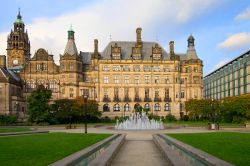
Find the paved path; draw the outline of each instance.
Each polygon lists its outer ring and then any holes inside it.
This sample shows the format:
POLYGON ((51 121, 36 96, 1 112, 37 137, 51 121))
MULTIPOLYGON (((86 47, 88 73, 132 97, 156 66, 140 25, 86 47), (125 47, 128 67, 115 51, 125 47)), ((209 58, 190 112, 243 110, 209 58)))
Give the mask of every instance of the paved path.
POLYGON ((163 166, 168 165, 166 160, 164 158, 160 152, 158 148, 157 148, 152 140, 126 140, 111 164, 113 166, 159 166, 163 166))

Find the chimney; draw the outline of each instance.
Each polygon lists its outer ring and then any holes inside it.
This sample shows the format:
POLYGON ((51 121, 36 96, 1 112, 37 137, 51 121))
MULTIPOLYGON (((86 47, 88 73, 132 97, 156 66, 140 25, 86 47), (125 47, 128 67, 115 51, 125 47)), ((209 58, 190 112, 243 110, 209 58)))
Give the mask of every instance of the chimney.
POLYGON ((0 55, 0 67, 6 68, 6 56, 4 55, 0 55))
POLYGON ((170 51, 170 55, 174 55, 174 41, 170 41, 169 43, 170 51))
POLYGON ((94 39, 94 53, 98 53, 98 40, 96 39, 94 39))
POLYGON ((136 40, 137 46, 141 47, 142 45, 141 34, 142 28, 138 27, 136 30, 136 40))

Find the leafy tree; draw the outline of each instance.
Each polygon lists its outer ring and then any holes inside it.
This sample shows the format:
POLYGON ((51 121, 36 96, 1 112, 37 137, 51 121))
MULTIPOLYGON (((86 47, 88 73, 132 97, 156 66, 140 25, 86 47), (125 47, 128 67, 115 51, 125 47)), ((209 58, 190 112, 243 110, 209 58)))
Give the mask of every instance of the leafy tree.
POLYGON ((27 100, 28 102, 28 109, 29 121, 32 122, 38 123, 42 122, 46 122, 48 118, 49 114, 50 107, 49 104, 49 100, 51 97, 52 93, 51 91, 44 88, 44 86, 39 86, 38 88, 31 93, 27 100))
POLYGON ((81 97, 77 97, 76 100, 75 104, 73 105, 73 109, 79 112, 81 117, 85 118, 84 119, 85 129, 85 133, 87 133, 87 128, 88 118, 93 117, 99 117, 101 116, 101 112, 98 109, 98 103, 96 101, 92 100, 85 100, 81 97))

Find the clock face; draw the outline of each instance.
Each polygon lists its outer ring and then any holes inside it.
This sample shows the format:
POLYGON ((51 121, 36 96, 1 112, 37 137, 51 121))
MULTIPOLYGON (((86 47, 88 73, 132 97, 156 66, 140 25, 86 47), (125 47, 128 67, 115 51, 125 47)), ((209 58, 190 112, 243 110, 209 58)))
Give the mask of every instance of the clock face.
POLYGON ((13 64, 16 65, 18 64, 18 60, 13 60, 13 64))

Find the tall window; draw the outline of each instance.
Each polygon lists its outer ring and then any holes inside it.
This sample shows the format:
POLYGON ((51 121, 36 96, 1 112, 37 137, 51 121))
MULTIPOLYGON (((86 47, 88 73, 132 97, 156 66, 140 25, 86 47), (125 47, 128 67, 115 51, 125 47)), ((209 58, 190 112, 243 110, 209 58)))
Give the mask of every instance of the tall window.
POLYGON ((149 98, 149 88, 145 88, 145 98, 149 98))
POLYGON ((136 87, 135 90, 135 97, 139 98, 139 88, 136 87))
POLYGON ((114 88, 114 96, 115 98, 119 98, 119 89, 118 88, 114 88))
POLYGON ((108 84, 109 83, 108 76, 104 76, 104 84, 108 84))
POLYGON ((69 89, 70 95, 70 97, 73 98, 74 97, 74 93, 73 88, 71 88, 69 89))
POLYGON ((69 65, 69 69, 72 70, 74 69, 74 67, 73 63, 70 63, 69 65))
POLYGON ((185 98, 185 93, 182 89, 180 96, 181 98, 185 98))
POLYGON ((164 107, 164 111, 171 111, 171 108, 169 103, 166 103, 164 107))
POLYGON ((166 75, 164 80, 165 84, 169 83, 170 81, 169 82, 169 77, 167 76, 166 75))
POLYGON ((158 84, 159 84, 159 76, 155 76, 155 83, 158 84))
POLYGON ((129 84, 129 76, 124 76, 124 82, 125 84, 129 84))
POLYGON ((198 89, 195 89, 194 92, 194 98, 198 98, 198 89))
POLYGON ((198 67, 194 67, 194 72, 198 72, 198 67))
POLYGON ((165 98, 169 98, 169 88, 165 88, 165 98))
POLYGON ((156 111, 160 111, 160 104, 158 103, 156 103, 154 107, 155 112, 156 111))
POLYGON ((156 89, 155 92, 155 98, 159 98, 159 89, 156 89))
POLYGON ((150 77, 149 76, 145 76, 145 83, 148 84, 150 83, 150 77))
POLYGON ((120 107, 118 103, 116 103, 113 108, 114 111, 120 111, 120 107))
POLYGON ((124 92, 125 98, 129 98, 129 88, 124 88, 124 92))
POLYGON ((130 107, 128 103, 127 102, 124 106, 124 110, 126 111, 130 111, 130 107))
POLYGON ((199 77, 198 76, 194 76, 193 79, 193 83, 198 84, 199 82, 199 77))
POLYGON ((135 79, 134 82, 135 80, 135 84, 139 84, 139 76, 135 76, 134 79, 135 79))
POLYGON ((114 76, 114 82, 115 84, 119 84, 119 77, 118 76, 114 76))
POLYGON ((104 88, 104 98, 108 98, 108 88, 104 88))

